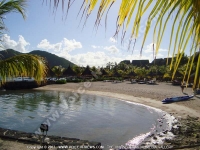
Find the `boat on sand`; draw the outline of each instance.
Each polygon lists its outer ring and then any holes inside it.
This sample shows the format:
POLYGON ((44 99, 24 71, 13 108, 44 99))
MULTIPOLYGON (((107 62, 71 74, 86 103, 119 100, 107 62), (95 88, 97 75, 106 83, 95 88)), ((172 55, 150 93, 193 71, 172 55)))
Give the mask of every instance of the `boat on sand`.
POLYGON ((190 97, 188 94, 187 96, 183 96, 175 97, 167 98, 161 101, 164 103, 170 103, 174 102, 183 101, 190 99, 194 97, 194 95, 190 95, 190 97))

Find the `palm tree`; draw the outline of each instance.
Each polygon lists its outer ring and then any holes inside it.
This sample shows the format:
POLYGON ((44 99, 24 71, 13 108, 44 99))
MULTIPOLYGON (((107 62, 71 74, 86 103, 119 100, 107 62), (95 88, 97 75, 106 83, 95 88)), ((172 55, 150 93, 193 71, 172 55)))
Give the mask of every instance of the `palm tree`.
POLYGON ((0 60, 0 74, 1 82, 4 83, 6 82, 6 78, 8 77, 25 76, 34 77, 34 79, 38 82, 40 82, 45 77, 47 73, 47 69, 46 60, 41 57, 34 55, 22 54, 24 55, 18 55, 5 60, 0 60))
POLYGON ((146 78, 148 73, 148 71, 149 70, 145 69, 145 67, 140 68, 142 67, 138 67, 135 71, 135 72, 140 79, 146 78))
MULTIPOLYGON (((20 75, 34 77, 34 78, 38 83, 46 76, 47 72, 47 65, 46 60, 41 57, 33 55, 23 54, 24 55, 15 56, 11 58, 4 60, 0 60, 0 79, 2 83, 5 83, 7 78, 9 77, 13 77, 20 76, 20 75)), ((13 12, 17 12, 21 14, 24 19, 26 18, 25 12, 26 0, 1 0, 0 3, 0 35, 2 35, 4 30, 6 29, 4 22, 4 16, 9 13, 13 12)))
POLYGON ((64 68, 61 66, 54 66, 52 69, 52 70, 55 74, 58 79, 61 75, 62 75, 65 68, 64 68))
MULTIPOLYGON (((118 17, 116 17, 116 24, 117 22, 116 31, 114 35, 116 37, 121 30, 122 32, 122 43, 129 27, 133 21, 129 44, 129 49, 134 39, 134 46, 139 33, 142 17, 148 15, 147 23, 144 34, 143 41, 141 47, 141 53, 148 34, 152 26, 154 29, 153 43, 153 49, 156 55, 158 54, 159 48, 163 38, 168 23, 172 20, 173 24, 171 28, 171 33, 169 41, 169 46, 168 55, 172 49, 174 49, 173 54, 177 53, 178 57, 175 62, 171 61, 170 70, 174 65, 174 72, 176 72, 182 56, 191 40, 192 42, 190 50, 193 55, 200 49, 200 18, 200 0, 156 0, 158 1, 150 0, 121 0, 121 2, 118 13, 118 17), (155 20, 155 24, 151 23, 155 20), (157 47, 154 47, 155 43, 157 47), (174 15, 174 17, 170 16, 174 15)), ((116 1, 114 0, 107 1, 103 0, 95 0, 84 0, 79 12, 83 9, 83 13, 82 16, 86 15, 86 21, 90 15, 97 6, 97 10, 98 8, 95 24, 97 30, 104 15, 107 20, 107 15, 110 9, 116 1)), ((61 2, 60 0, 55 0, 53 1, 49 0, 50 7, 52 1, 53 3, 52 7, 56 10, 61 2)), ((198 61, 196 71, 197 76, 200 66, 200 57, 198 57, 198 61)), ((69 8, 74 1, 69 0, 67 4, 67 13, 69 8)), ((195 79, 194 86, 198 84, 195 79)), ((64 0, 62 1, 63 9, 64 7, 64 0)), ((105 20, 106 24, 108 22, 105 20)))

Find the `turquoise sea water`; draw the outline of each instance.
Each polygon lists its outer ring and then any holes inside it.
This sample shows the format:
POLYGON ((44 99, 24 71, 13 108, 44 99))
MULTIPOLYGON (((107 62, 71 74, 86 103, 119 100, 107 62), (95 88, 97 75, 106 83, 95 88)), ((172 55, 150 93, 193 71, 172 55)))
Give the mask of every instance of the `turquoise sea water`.
MULTIPOLYGON (((136 105, 123 101, 117 99, 100 96, 90 95, 82 95, 68 92, 46 91, 31 91, 6 91, 0 93, 0 127, 34 133, 37 132, 41 123, 46 123, 50 126, 47 135, 53 135, 62 136, 84 140, 101 142, 104 147, 125 145, 128 141, 141 134, 144 134, 150 131, 152 127, 158 124, 158 119, 160 119, 162 114, 152 109, 148 109, 143 106, 136 105)), ((156 130, 160 131, 164 130, 160 126, 156 126, 156 130)))

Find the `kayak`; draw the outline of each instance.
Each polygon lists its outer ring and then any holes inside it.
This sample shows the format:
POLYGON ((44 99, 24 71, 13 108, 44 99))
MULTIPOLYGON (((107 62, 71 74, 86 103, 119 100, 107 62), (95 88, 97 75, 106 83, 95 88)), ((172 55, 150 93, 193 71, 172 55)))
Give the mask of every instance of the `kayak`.
POLYGON ((194 97, 195 96, 192 95, 188 96, 183 96, 175 97, 167 98, 161 101, 164 103, 172 103, 173 102, 184 101, 194 97))

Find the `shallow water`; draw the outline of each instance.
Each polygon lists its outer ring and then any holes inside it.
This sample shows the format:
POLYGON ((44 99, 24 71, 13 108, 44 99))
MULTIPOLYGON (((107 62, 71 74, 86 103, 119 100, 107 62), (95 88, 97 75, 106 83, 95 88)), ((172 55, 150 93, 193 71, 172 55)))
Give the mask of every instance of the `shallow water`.
POLYGON ((156 126, 156 130, 162 131, 161 127, 157 125, 159 120, 163 114, 153 109, 147 108, 143 106, 136 105, 123 101, 117 99, 100 96, 85 95, 81 95, 68 92, 44 91, 6 91, 0 93, 0 127, 34 133, 38 131, 40 124, 46 122, 50 127, 47 135, 55 135, 81 139, 82 140, 96 141, 101 143, 104 147, 125 145, 128 141, 141 134, 144 134, 150 131, 153 126, 156 126))

